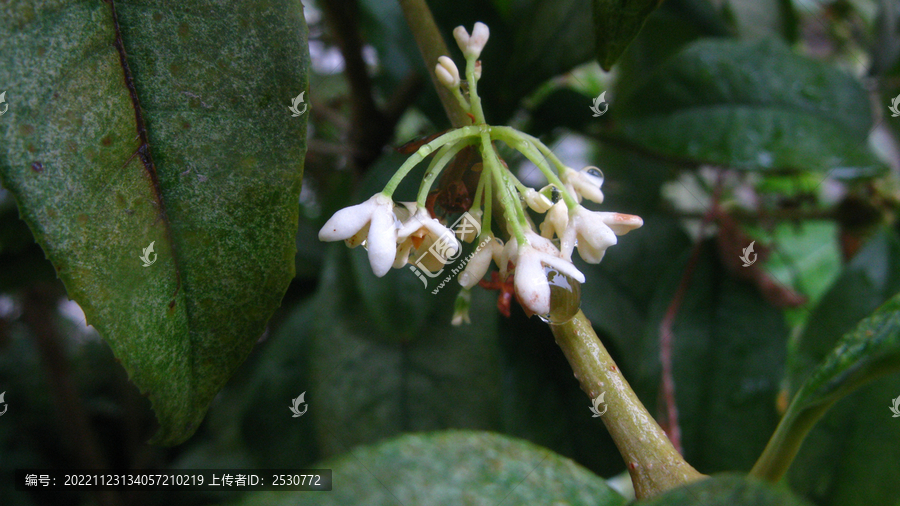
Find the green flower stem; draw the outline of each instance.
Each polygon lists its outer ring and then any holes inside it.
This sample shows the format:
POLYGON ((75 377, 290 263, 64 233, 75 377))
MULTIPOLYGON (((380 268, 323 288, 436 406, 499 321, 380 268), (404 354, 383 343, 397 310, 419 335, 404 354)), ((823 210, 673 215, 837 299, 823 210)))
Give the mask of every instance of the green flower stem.
POLYGON ((510 170, 506 170, 505 174, 506 173, 511 182, 517 189, 523 197, 525 193, 529 188, 520 181, 510 170))
POLYGON ((470 57, 466 59, 466 75, 469 92, 469 100, 471 108, 471 112, 475 119, 475 124, 481 125, 486 123, 484 113, 482 107, 480 98, 477 93, 477 80, 475 76, 475 62, 477 61, 477 57, 470 57))
POLYGON ((516 133, 526 140, 532 143, 542 153, 561 171, 567 167, 549 148, 538 139, 526 133, 515 130, 509 127, 501 127, 499 128, 511 130, 516 133))
POLYGON ((467 112, 471 112, 471 104, 465 99, 460 91, 459 86, 453 87, 450 91, 456 99, 462 109, 463 108, 467 112))
POLYGON ((436 178, 446 166, 461 149, 468 145, 468 141, 464 140, 452 144, 448 143, 443 146, 433 159, 426 172, 421 183, 416 204, 420 207, 425 207, 427 196, 436 178))
MULTIPOLYGON (((519 221, 516 205, 518 199, 512 197, 507 183, 503 176, 503 168, 499 161, 491 143, 490 135, 485 127, 481 134, 481 152, 484 166, 484 170, 489 170, 494 181, 497 185, 496 192, 497 197, 504 209, 508 223, 512 224, 514 234, 520 246, 526 243, 522 225, 519 221)), ((491 197, 489 194, 486 199, 491 197)))
POLYGON ((533 136, 528 139, 522 138, 527 135, 510 127, 492 127, 495 137, 503 141, 513 148, 520 152, 540 169, 550 183, 556 185, 559 189, 564 200, 568 208, 572 209, 577 205, 577 201, 570 195, 565 186, 554 171, 553 171, 542 157, 538 149, 535 150, 533 136))
POLYGON ((492 213, 493 194, 492 193, 492 181, 490 171, 488 171, 487 178, 485 179, 483 174, 482 179, 485 180, 484 195, 484 213, 482 219, 482 234, 491 235, 492 213))
POLYGON ((479 127, 471 126, 453 129, 419 148, 413 155, 408 158, 389 181, 382 192, 386 196, 391 197, 399 184, 406 175, 420 162, 429 155, 436 149, 446 144, 458 141, 467 137, 473 137, 478 135, 481 130, 479 127))
POLYGON ((450 53, 437 27, 431 12, 425 0, 398 0, 407 23, 415 39, 434 86, 450 121, 454 127, 462 127, 472 124, 464 107, 453 98, 452 92, 442 85, 436 76, 434 71, 439 57, 450 53))
POLYGON ((796 403, 792 402, 783 416, 763 452, 750 472, 751 476, 772 482, 780 480, 790 466, 807 434, 821 417, 834 403, 837 399, 813 406, 808 406, 804 409, 798 409, 796 403))
POLYGON ((580 310, 573 319, 563 324, 550 325, 557 342, 573 369, 583 391, 592 399, 605 392, 604 400, 608 410, 601 418, 625 461, 631 476, 637 498, 646 498, 705 477, 686 462, 673 446, 663 431, 639 400, 596 335, 589 321, 580 310))
MULTIPOLYGON (((481 199, 484 194, 484 188, 487 181, 489 181, 490 177, 487 172, 482 169, 479 179, 474 197, 470 209, 470 211, 476 212, 481 209, 481 199)), ((487 195, 490 195, 489 190, 487 195)))

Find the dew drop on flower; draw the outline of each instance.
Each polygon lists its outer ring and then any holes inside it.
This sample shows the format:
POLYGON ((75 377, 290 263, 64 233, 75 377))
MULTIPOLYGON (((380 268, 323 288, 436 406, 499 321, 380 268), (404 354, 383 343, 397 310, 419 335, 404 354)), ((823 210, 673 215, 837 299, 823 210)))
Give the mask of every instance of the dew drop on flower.
POLYGON ((550 312, 546 315, 538 315, 543 321, 552 324, 563 324, 569 321, 576 315, 580 308, 581 296, 581 283, 562 273, 552 268, 544 266, 544 270, 550 285, 550 312))
POLYGON ((604 174, 599 168, 595 167, 587 167, 584 169, 584 173, 592 178, 594 184, 599 187, 603 185, 604 179, 604 174))

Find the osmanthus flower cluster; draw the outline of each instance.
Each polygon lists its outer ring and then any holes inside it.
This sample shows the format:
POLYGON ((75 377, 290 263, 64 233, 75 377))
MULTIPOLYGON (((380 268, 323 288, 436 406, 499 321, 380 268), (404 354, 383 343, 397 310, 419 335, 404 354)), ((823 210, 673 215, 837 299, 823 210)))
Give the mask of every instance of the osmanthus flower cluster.
MULTIPOLYGON (((469 301, 468 291, 483 279, 493 261, 498 266, 500 283, 512 279, 515 296, 527 313, 553 320, 553 295, 558 287, 579 287, 586 279, 571 261, 574 249, 587 263, 599 263, 608 247, 617 243, 617 237, 643 225, 641 217, 611 212, 593 212, 581 205, 583 198, 601 204, 603 175, 595 166, 576 170, 566 166, 538 139, 509 127, 487 125, 476 88, 483 69, 479 57, 489 37, 489 28, 479 21, 470 35, 463 26, 457 27, 453 34, 466 59, 466 94, 461 87, 462 81, 458 68, 449 57, 441 56, 435 70, 436 77, 452 94, 473 120, 473 125, 453 129, 423 145, 401 166, 382 191, 363 203, 339 211, 320 229, 319 238, 324 241, 344 241, 351 247, 365 245, 373 272, 382 277, 392 268, 401 268, 409 262, 411 255, 427 251, 442 242, 443 254, 453 258, 462 249, 455 234, 429 212, 426 202, 433 183, 448 164, 464 147, 475 147, 482 156, 481 171, 469 214, 481 220, 480 232, 461 236, 464 241, 475 241, 479 246, 457 278, 464 290, 458 301, 469 301), (504 143, 521 153, 541 170, 550 184, 539 190, 525 186, 501 161, 495 149, 496 142, 504 143), (392 196, 401 181, 419 163, 433 154, 421 183, 416 202, 394 202, 392 196), (536 231, 526 207, 545 217, 536 231), (495 220, 507 239, 505 243, 491 231, 495 220)), ((455 322, 468 319, 463 307, 454 318, 455 322)), ((433 269, 438 270, 444 266, 439 263, 433 269)))

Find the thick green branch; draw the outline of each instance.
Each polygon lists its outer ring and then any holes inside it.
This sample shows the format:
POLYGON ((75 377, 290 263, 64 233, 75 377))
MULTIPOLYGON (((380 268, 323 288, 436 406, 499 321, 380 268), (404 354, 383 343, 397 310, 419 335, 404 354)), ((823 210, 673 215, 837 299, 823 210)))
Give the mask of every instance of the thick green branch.
POLYGON ((685 461, 672 445, 668 438, 637 397, 596 335, 589 321, 580 310, 573 319, 564 324, 550 325, 557 343, 563 351, 584 391, 592 400, 604 392, 607 410, 602 419, 627 465, 638 498, 645 498, 705 477, 685 461))
POLYGON ((435 88, 453 127, 460 127, 470 125, 471 121, 450 90, 441 84, 434 73, 434 69, 440 56, 450 56, 450 53, 439 31, 429 8, 424 0, 398 0, 402 9, 408 25, 411 30, 419 48, 426 66, 435 88))

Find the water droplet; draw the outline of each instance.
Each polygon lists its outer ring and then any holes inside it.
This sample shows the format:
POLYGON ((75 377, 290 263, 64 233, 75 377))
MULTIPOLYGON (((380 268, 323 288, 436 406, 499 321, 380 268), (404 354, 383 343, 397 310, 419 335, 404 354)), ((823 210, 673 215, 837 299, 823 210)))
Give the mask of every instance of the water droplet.
POLYGON ((591 177, 593 183, 599 187, 603 185, 604 179, 604 174, 599 168, 590 166, 582 169, 585 174, 591 177))
POLYGON ((546 315, 538 315, 544 322, 552 324, 563 324, 569 321, 576 315, 580 308, 581 287, 579 282, 555 269, 545 266, 544 270, 550 284, 551 293, 550 298, 550 312, 546 315))
POLYGON ((429 145, 425 145, 421 146, 418 151, 418 155, 419 154, 424 157, 429 155, 433 152, 433 148, 429 145))

